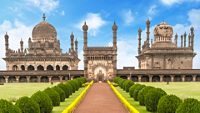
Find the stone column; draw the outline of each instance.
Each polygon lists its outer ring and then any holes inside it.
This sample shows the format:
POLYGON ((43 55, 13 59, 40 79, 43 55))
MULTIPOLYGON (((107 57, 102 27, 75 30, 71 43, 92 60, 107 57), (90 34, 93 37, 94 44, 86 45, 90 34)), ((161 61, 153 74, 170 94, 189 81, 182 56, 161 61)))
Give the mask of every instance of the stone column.
POLYGON ((26 76, 27 81, 29 84, 30 80, 30 76, 26 76))
POLYGON ((15 76, 17 84, 19 81, 20 76, 15 76))
POLYGON ((37 76, 37 82, 41 82, 41 76, 37 76))
POLYGON ((182 75, 181 78, 182 78, 182 82, 185 82, 185 75, 182 75))
POLYGON ((138 82, 141 82, 141 77, 143 76, 139 75, 138 78, 138 82))
POLYGON ((174 75, 169 76, 171 77, 171 82, 174 82, 174 75))
POLYGON ((192 75, 193 79, 193 82, 196 82, 196 75, 192 75))
POLYGON ((163 77, 165 76, 161 75, 159 76, 160 78, 160 82, 163 82, 163 77))
POLYGON ((4 76, 6 84, 7 83, 8 83, 9 76, 4 76))
POLYGON ((153 82, 152 81, 153 76, 151 75, 149 75, 149 82, 153 82))
POLYGON ((63 78, 63 76, 59 76, 60 82, 62 82, 63 78))
POLYGON ((52 76, 48 76, 48 81, 51 82, 52 82, 52 76))

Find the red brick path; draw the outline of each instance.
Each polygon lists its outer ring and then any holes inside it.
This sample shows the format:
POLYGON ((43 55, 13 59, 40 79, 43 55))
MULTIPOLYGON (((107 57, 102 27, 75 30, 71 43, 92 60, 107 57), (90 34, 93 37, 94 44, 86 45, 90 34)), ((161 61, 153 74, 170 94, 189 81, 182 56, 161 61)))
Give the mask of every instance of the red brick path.
POLYGON ((127 109, 123 106, 116 96, 110 88, 108 84, 106 83, 94 83, 90 89, 89 90, 85 97, 75 110, 74 113, 128 113, 127 109))

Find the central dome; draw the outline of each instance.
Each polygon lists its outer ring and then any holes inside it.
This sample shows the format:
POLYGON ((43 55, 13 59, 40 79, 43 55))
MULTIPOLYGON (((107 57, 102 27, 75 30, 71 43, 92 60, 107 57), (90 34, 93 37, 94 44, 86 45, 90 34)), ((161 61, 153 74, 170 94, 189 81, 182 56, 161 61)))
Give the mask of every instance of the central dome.
POLYGON ((41 41, 50 40, 55 40, 57 36, 57 34, 56 30, 52 25, 45 21, 43 21, 41 22, 34 27, 32 33, 32 39, 35 40, 41 41))

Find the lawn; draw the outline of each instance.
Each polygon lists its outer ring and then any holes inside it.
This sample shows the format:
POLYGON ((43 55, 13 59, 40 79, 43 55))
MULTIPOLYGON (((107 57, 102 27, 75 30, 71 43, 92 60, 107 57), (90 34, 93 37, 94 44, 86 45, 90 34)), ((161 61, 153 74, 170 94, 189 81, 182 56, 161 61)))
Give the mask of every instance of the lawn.
POLYGON ((0 99, 12 100, 13 99, 15 100, 23 96, 30 96, 34 93, 40 90, 42 90, 48 87, 51 87, 57 84, 55 82, 52 86, 50 83, 5 83, 4 85, 0 85, 0 99))
POLYGON ((165 82, 146 82, 144 83, 145 82, 139 84, 144 84, 150 86, 159 87, 157 88, 162 88, 164 90, 169 94, 173 94, 181 98, 181 99, 190 98, 194 98, 200 100, 200 82, 170 82, 167 86, 167 83, 165 82))

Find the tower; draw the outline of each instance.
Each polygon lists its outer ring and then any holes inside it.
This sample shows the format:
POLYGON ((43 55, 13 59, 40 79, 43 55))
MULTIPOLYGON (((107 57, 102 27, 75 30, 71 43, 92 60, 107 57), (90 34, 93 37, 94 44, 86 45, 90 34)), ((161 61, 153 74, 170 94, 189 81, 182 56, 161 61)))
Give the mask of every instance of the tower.
POLYGON ((84 51, 87 47, 87 33, 88 27, 86 23, 86 21, 82 27, 84 39, 84 51))
POLYGON ((23 51, 23 42, 21 38, 20 45, 20 49, 22 53, 23 51))
POLYGON ((194 45, 194 28, 192 27, 190 28, 191 36, 191 48, 193 51, 194 45))
POLYGON ((147 45, 146 45, 148 49, 150 44, 149 43, 150 37, 149 39, 150 35, 150 22, 149 18, 146 22, 146 26, 147 30, 146 33, 147 37, 146 42, 147 40, 147 45))
POLYGON ((74 36, 73 31, 70 36, 71 42, 71 52, 75 51, 74 48, 74 36))
POLYGON ((176 46, 179 46, 177 45, 178 41, 177 43, 178 37, 177 33, 176 33, 175 37, 175 41, 174 39, 176 46))
POLYGON ((116 49, 117 49, 117 31, 118 27, 114 21, 113 27, 112 25, 113 35, 113 48, 116 49))
POLYGON ((75 43, 75 51, 78 57, 78 40, 76 38, 75 43))
POLYGON ((141 52, 141 35, 142 31, 140 27, 138 30, 138 54, 142 53, 141 52))
POLYGON ((5 44, 6 56, 8 55, 9 43, 9 37, 7 33, 7 31, 4 37, 5 39, 5 44))
POLYGON ((186 37, 187 35, 185 31, 184 36, 184 49, 186 46, 186 37))

